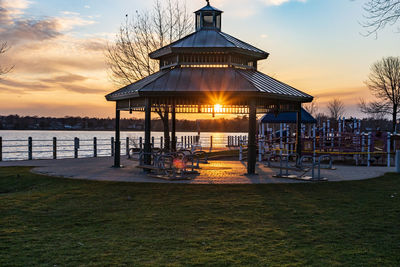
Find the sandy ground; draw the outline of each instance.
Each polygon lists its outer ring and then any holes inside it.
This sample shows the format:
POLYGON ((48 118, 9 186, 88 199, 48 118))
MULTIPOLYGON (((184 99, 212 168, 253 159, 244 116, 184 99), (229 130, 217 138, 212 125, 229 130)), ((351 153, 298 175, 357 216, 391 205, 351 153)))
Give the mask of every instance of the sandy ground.
MULTIPOLYGON (((256 169, 257 175, 246 176, 246 164, 238 161, 210 161, 210 164, 201 164, 200 174, 191 176, 192 180, 168 181, 147 176, 141 169, 136 168, 137 162, 122 158, 123 168, 112 168, 113 162, 113 158, 88 158, 86 159, 43 160, 10 162, 0 162, 0 167, 9 166, 30 166, 34 167, 33 172, 52 176, 76 179, 81 179, 105 181, 130 182, 176 183, 199 184, 249 184, 272 183, 294 183, 305 182, 297 180, 284 178, 274 178, 273 176, 279 172, 279 169, 266 167, 262 164, 258 164, 256 169)), ((378 167, 335 166, 336 170, 321 170, 321 176, 328 179, 328 181, 337 181, 360 180, 378 177, 388 172, 394 172, 396 168, 378 167)), ((290 170, 290 174, 300 175, 301 174, 290 170)), ((311 176, 311 173, 306 174, 311 176)))

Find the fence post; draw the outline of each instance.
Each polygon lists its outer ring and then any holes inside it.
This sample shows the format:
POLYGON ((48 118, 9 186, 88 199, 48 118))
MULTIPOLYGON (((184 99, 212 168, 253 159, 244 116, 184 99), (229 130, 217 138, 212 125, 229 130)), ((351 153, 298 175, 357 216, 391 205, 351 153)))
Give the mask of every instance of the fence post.
POLYGON ((390 161, 391 157, 390 158, 391 146, 391 135, 388 131, 387 136, 387 167, 390 167, 391 166, 390 162, 391 163, 390 161))
POLYGON ((141 136, 139 139, 139 145, 141 151, 143 148, 143 139, 141 136))
POLYGON ((97 155, 97 139, 95 136, 93 139, 93 157, 95 157, 96 159, 97 155))
POLYGON ((79 142, 79 138, 75 137, 74 142, 74 158, 78 158, 79 154, 78 156, 79 145, 80 147, 79 142))
MULTIPOLYGON (((312 132, 313 140, 313 164, 315 163, 316 151, 316 127, 314 124, 312 132)), ((314 166, 313 167, 314 169, 314 166)))
POLYGON ((129 159, 129 149, 130 151, 129 137, 126 137, 126 154, 128 157, 129 159))
POLYGON ((2 160, 2 137, 0 137, 0 163, 2 160))
POLYGON ((212 152, 213 142, 213 136, 210 136, 210 152, 212 152))
POLYGON ((163 149, 163 137, 160 137, 160 149, 163 149))
POLYGON ((53 159, 57 159, 57 138, 55 137, 53 137, 53 159))
POLYGON ((280 141, 279 141, 280 143, 279 147, 280 151, 280 155, 282 155, 283 145, 283 125, 284 124, 280 123, 280 141))
POLYGON ((33 158, 33 142, 32 137, 29 137, 28 140, 28 160, 32 160, 33 158))
POLYGON ((187 146, 187 136, 185 136, 184 139, 184 147, 186 150, 187 146))
POLYGON ((115 152, 114 137, 111 137, 111 156, 114 157, 115 153, 115 152))
POLYGON ((243 151, 242 142, 243 141, 239 140, 239 161, 242 161, 243 159, 243 151))
POLYGON ((154 136, 151 138, 152 142, 152 147, 154 148, 155 147, 154 136))
POLYGON ((368 154, 367 158, 368 162, 367 161, 367 166, 370 167, 371 153, 370 155, 371 149, 371 132, 369 132, 368 135, 368 154))

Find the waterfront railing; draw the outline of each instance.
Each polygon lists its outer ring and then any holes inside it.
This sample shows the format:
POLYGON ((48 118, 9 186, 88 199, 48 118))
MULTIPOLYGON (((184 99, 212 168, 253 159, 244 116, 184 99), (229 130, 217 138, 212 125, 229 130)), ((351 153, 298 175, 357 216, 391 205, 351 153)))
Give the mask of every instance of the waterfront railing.
MULTIPOLYGON (((101 138, 81 139, 76 137, 72 139, 59 138, 45 139, 33 139, 31 136, 26 139, 4 139, 0 136, 0 161, 34 160, 51 159, 83 158, 98 157, 105 157, 114 156, 115 146, 115 141, 114 137, 108 138, 101 138)), ((177 149, 198 149, 208 151, 230 149, 241 140, 245 140, 246 136, 210 136, 206 137, 192 136, 181 136, 176 138, 177 149)), ((141 150, 144 146, 144 138, 140 137, 128 137, 121 140, 121 155, 129 155, 131 149, 141 150)), ((153 148, 164 148, 165 141, 163 137, 152 137, 151 141, 153 148)))

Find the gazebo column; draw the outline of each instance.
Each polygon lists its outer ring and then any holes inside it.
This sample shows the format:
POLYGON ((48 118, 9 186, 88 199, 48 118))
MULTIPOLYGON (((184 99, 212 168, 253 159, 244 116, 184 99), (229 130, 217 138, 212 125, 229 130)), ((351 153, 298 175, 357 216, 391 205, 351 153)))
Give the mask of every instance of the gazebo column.
POLYGON ((301 109, 301 104, 300 102, 297 106, 297 122, 296 143, 296 152, 299 156, 300 158, 302 155, 302 139, 301 126, 302 122, 301 109))
POLYGON ((251 174, 255 174, 256 164, 257 153, 256 148, 257 150, 256 143, 256 126, 257 122, 256 117, 256 101, 253 99, 251 99, 249 105, 249 121, 248 142, 248 160, 247 173, 251 175, 251 174))
POLYGON ((114 168, 119 168, 121 167, 120 160, 121 143, 120 140, 120 111, 118 108, 118 102, 116 102, 116 107, 115 126, 115 141, 114 150, 115 148, 114 155, 114 168))
POLYGON ((172 106, 171 115, 171 149, 172 151, 176 151, 176 112, 175 105, 172 106))
POLYGON ((151 103, 149 98, 146 98, 145 101, 145 134, 144 153, 145 153, 144 160, 144 164, 147 165, 151 165, 151 103))

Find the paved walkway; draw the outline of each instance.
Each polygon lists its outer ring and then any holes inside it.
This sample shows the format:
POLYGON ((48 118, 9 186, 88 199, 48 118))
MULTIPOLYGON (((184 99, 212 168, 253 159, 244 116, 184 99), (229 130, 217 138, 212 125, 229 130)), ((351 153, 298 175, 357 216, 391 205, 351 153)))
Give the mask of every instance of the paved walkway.
MULTIPOLYGON (((266 168, 263 164, 258 164, 256 171, 258 175, 246 176, 246 165, 238 161, 211 161, 210 164, 201 164, 200 175, 194 176, 192 180, 176 181, 167 181, 150 177, 144 174, 140 169, 136 168, 137 162, 132 161, 122 158, 122 164, 126 167, 119 169, 111 168, 113 162, 113 158, 88 158, 85 159, 45 160, 10 162, 0 162, 0 167, 5 166, 34 166, 33 172, 53 176, 77 179, 97 180, 102 181, 135 182, 172 183, 205 184, 248 184, 271 183, 299 183, 305 181, 277 178, 273 178, 273 175, 279 172, 279 169, 266 168)), ((378 177, 388 172, 394 172, 395 168, 379 167, 335 166, 337 170, 321 170, 321 176, 328 178, 329 181, 337 181, 360 180, 378 177)), ((296 174, 292 170, 289 174, 296 174)))

